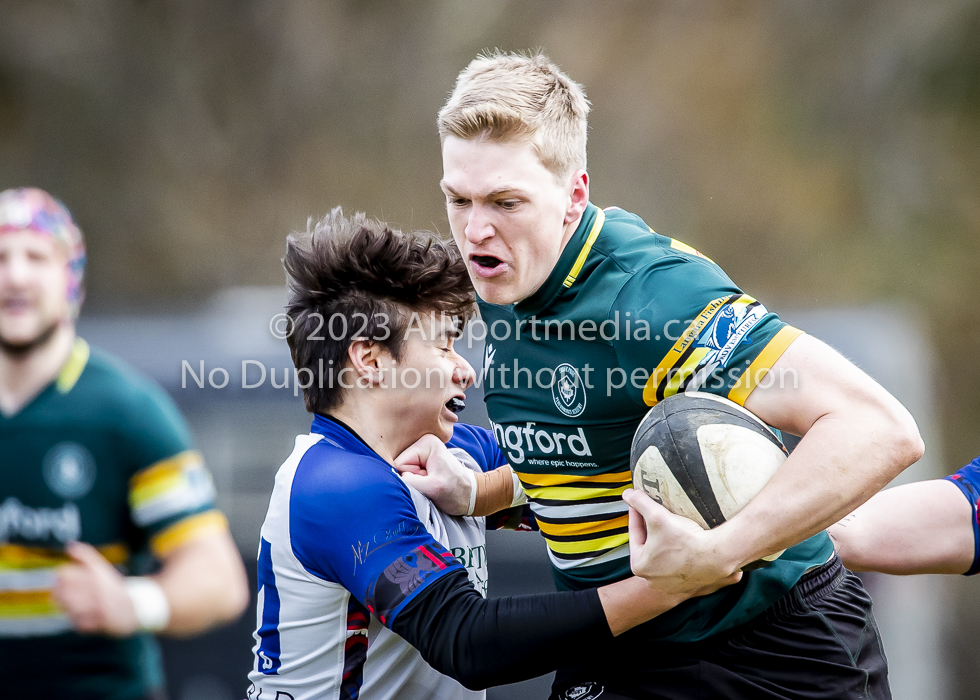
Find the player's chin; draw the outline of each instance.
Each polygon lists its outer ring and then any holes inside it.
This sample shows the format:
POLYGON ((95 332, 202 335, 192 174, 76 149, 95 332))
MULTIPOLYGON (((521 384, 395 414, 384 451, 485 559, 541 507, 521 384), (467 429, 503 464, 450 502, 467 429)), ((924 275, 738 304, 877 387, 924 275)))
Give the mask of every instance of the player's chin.
POLYGON ((455 425, 459 419, 456 414, 444 408, 441 413, 438 422, 438 430, 431 431, 444 442, 447 442, 453 435, 455 425))

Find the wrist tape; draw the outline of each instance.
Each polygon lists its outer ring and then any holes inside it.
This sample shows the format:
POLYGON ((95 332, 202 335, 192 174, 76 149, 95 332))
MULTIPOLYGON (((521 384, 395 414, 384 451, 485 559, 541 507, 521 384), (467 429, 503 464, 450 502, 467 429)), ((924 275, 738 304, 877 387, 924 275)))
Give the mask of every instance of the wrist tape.
POLYGON ((165 629, 170 619, 170 605, 165 593, 157 582, 147 577, 127 577, 125 581, 126 591, 132 602, 140 630, 155 632, 165 629))
POLYGON ((476 482, 474 509, 471 514, 475 516, 485 516, 512 507, 517 499, 515 492, 515 475, 511 466, 504 466, 484 473, 474 474, 476 482))

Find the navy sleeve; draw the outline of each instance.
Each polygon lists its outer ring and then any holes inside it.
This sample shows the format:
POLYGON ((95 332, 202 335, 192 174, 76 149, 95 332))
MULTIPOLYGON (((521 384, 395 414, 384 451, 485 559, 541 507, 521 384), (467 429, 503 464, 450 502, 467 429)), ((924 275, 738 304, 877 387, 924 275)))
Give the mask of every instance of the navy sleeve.
POLYGON ((341 584, 386 626, 391 626, 399 613, 419 592, 453 570, 465 571, 460 563, 428 533, 419 519, 408 489, 390 466, 378 459, 356 455, 319 443, 308 450, 298 465, 292 484, 289 518, 291 546, 296 557, 308 572, 324 580, 341 584))
POLYGON ((974 535, 974 560, 970 568, 964 575, 970 576, 980 573, 980 510, 977 509, 980 505, 980 457, 978 457, 969 464, 944 479, 955 483, 970 503, 972 508, 972 527, 974 535))
POLYGON ((484 428, 463 423, 459 423, 454 428, 453 436, 447 444, 449 446, 463 449, 475 459, 484 472, 490 471, 506 464, 506 460, 498 446, 495 438, 491 432, 484 428))
POLYGON ((596 589, 484 599, 473 589, 464 572, 447 575, 421 593, 405 609, 391 629, 419 650, 423 658, 438 671, 454 678, 468 688, 477 689, 529 679, 595 655, 613 639, 596 589))

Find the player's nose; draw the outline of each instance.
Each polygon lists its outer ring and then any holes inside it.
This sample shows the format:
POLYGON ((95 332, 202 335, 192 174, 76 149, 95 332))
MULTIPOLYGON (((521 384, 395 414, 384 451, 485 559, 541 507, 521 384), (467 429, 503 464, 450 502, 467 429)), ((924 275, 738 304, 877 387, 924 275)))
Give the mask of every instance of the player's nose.
POLYGON ((478 244, 493 236, 494 230, 489 216, 484 207, 474 204, 470 209, 464 232, 467 241, 473 244, 478 244))
POLYGON ((476 376, 475 371, 471 364, 460 355, 453 376, 454 382, 461 386, 464 390, 471 386, 475 381, 476 376))

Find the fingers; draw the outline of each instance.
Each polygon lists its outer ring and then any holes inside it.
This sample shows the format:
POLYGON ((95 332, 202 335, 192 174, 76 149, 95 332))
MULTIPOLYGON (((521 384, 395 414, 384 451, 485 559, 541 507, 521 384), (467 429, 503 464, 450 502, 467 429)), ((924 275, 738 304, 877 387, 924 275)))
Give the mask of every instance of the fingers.
POLYGON ((98 550, 90 544, 81 542, 71 542, 66 545, 66 552, 73 561, 79 565, 98 568, 105 566, 111 566, 98 550))
POLYGON ((402 480, 409 486, 418 490, 421 494, 426 487, 427 482, 424 476, 414 472, 404 471, 401 475, 402 480))
POLYGON ((445 450, 445 445, 434 435, 428 434, 423 436, 395 458, 394 465, 399 472, 420 474, 425 472, 425 466, 433 453, 441 448, 445 450))
POLYGON ((63 566, 56 572, 55 581, 52 591, 55 600, 64 611, 72 625, 78 632, 89 633, 100 631, 103 625, 103 619, 92 579, 92 572, 83 564, 68 564, 63 566))
POLYGON ((648 523, 652 521, 657 522, 663 517, 663 513, 667 512, 665 508, 651 499, 646 493, 635 489, 626 489, 623 494, 623 498, 631 507, 639 512, 648 523))

